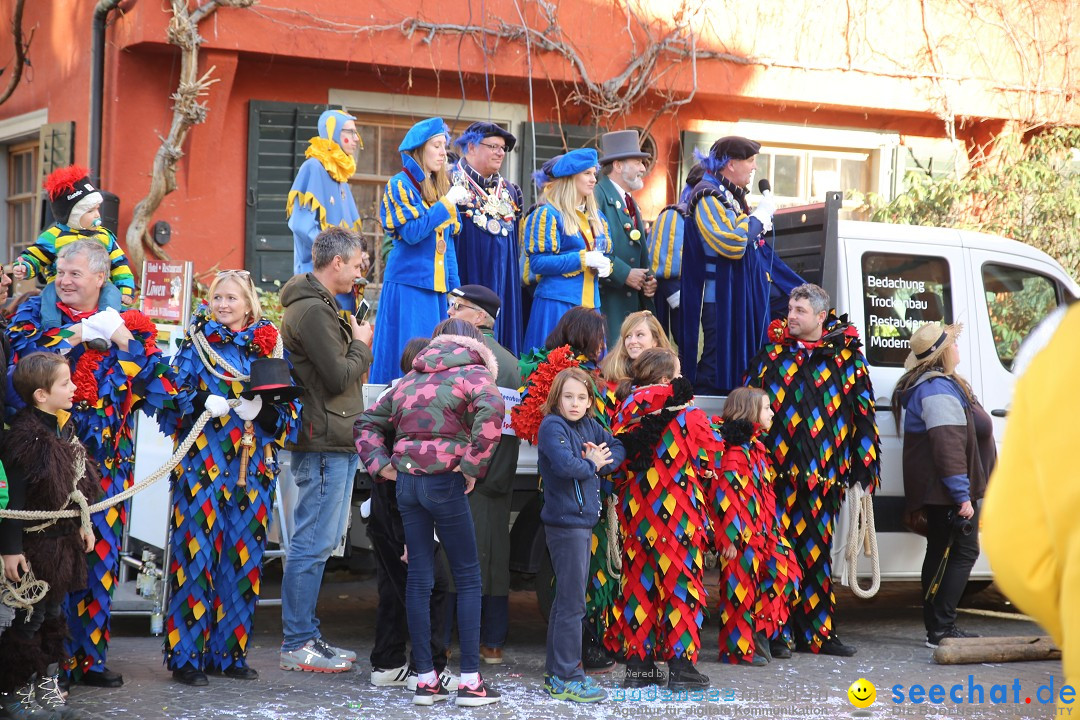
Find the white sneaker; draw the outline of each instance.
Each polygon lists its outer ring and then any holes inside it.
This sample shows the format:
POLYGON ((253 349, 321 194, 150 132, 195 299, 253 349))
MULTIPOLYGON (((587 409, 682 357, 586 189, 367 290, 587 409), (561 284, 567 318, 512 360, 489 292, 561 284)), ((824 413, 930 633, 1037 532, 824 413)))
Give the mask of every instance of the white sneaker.
MULTIPOLYGON (((438 675, 441 685, 449 692, 453 692, 457 690, 459 686, 459 678, 446 668, 438 675)), ((415 671, 409 670, 405 686, 408 690, 415 691, 418 683, 418 676, 415 671)))
POLYGON ((355 663, 357 656, 356 652, 333 646, 328 643, 322 638, 316 638, 315 643, 323 653, 329 652, 346 661, 351 663, 355 663))
POLYGON ((280 651, 280 669, 289 670, 328 673, 337 673, 346 672, 352 669, 352 663, 339 657, 328 649, 324 650, 313 640, 309 640, 304 646, 292 651, 280 651))
POLYGON ((413 689, 415 689, 416 675, 410 671, 407 664, 397 668, 382 670, 373 667, 371 673, 370 680, 370 684, 377 687, 405 687, 410 677, 413 684, 413 689))

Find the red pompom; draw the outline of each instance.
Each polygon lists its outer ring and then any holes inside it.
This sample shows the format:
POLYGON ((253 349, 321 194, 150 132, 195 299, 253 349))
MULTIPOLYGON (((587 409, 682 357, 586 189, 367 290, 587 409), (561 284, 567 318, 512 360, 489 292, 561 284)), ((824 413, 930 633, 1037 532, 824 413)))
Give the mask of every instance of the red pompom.
POLYGON ((268 323, 255 328, 252 335, 252 342, 256 350, 256 354, 260 357, 270 357, 277 343, 278 336, 278 332, 274 326, 268 323))
POLYGON ((767 332, 767 336, 773 343, 781 343, 788 337, 787 324, 786 319, 775 319, 770 324, 767 332))
POLYGON ((73 192, 75 188, 75 183, 80 180, 89 176, 90 172, 88 168, 77 165, 72 165, 67 167, 58 169, 49 174, 43 183, 43 187, 48 193, 50 200, 55 200, 63 194, 73 192))

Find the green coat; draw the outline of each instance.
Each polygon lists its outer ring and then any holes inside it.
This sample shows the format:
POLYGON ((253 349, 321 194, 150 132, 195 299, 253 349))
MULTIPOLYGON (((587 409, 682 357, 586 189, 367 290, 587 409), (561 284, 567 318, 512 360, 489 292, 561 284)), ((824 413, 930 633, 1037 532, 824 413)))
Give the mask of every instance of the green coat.
MULTIPOLYGON (((509 528, 512 496, 520 442, 514 435, 503 435, 496 449, 484 478, 478 481, 469 499, 475 530, 482 580, 482 594, 492 596, 507 596, 509 592, 509 561, 510 547, 509 528)), ((496 342, 490 329, 482 329, 485 344, 495 356, 499 367, 495 383, 500 387, 516 389, 522 385, 517 358, 505 348, 496 342)))
POLYGON ((601 309, 607 320, 607 341, 609 347, 618 339, 622 323, 629 314, 643 310, 654 311, 655 307, 652 298, 647 298, 640 292, 632 289, 625 284, 631 268, 650 268, 646 241, 646 230, 639 207, 634 203, 637 217, 636 222, 627 211, 624 197, 608 177, 603 175, 595 187, 594 195, 600 210, 608 223, 613 250, 607 255, 613 264, 613 271, 608 277, 602 280, 600 289, 601 309), (638 240, 632 240, 629 233, 636 228, 640 234, 638 240))

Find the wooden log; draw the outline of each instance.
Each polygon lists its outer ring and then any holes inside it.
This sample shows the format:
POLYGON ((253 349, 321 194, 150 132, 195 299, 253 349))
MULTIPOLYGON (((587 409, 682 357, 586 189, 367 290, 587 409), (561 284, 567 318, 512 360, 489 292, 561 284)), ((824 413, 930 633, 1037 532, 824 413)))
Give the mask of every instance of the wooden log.
POLYGON ((950 639, 943 641, 934 654, 934 661, 939 664, 971 664, 993 662, 1011 662, 1057 660, 1061 660, 1061 651, 1047 637, 995 638, 950 639))

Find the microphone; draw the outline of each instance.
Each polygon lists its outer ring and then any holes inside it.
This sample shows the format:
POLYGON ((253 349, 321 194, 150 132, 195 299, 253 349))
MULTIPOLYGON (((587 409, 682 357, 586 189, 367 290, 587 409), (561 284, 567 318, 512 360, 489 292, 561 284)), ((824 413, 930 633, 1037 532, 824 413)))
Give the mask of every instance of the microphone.
POLYGON ((759 193, 764 197, 770 197, 772 194, 771 189, 771 185, 768 179, 762 177, 758 184, 759 193))

